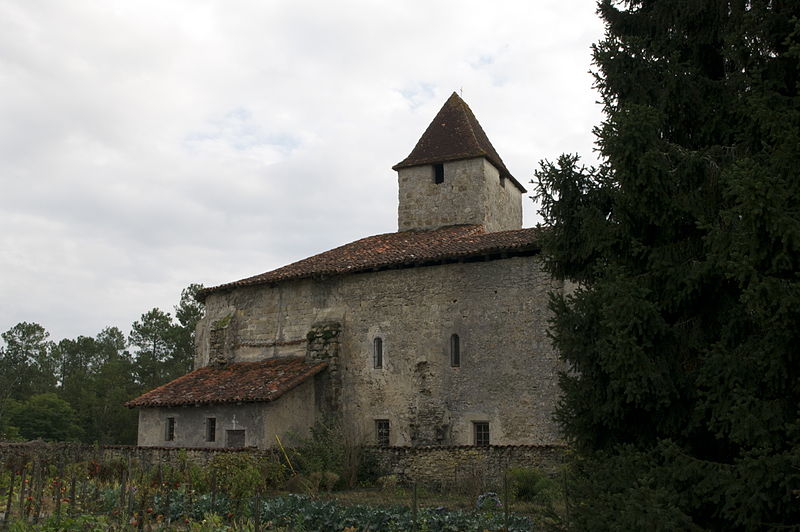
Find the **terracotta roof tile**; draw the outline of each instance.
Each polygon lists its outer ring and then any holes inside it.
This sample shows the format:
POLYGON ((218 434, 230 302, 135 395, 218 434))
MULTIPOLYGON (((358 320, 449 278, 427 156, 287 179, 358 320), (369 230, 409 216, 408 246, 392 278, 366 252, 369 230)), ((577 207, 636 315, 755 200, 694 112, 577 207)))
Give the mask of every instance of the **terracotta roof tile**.
POLYGON ((480 225, 461 225, 426 231, 408 231, 371 236, 268 272, 203 290, 197 296, 202 301, 209 293, 238 287, 273 283, 305 278, 348 274, 385 269, 402 268, 506 254, 533 253, 538 252, 538 229, 532 228, 486 233, 480 225))
POLYGON ((260 402, 273 401, 282 395, 322 370, 327 366, 327 362, 307 363, 303 357, 287 357, 270 359, 258 362, 245 362, 229 364, 223 367, 206 366, 193 371, 125 403, 126 407, 154 407, 238 402, 260 402))
POLYGON ((479 157, 484 157, 496 167, 503 178, 508 178, 524 193, 525 189, 510 173, 467 104, 454 92, 450 97, 430 124, 408 157, 392 168, 396 170, 409 167, 479 157))

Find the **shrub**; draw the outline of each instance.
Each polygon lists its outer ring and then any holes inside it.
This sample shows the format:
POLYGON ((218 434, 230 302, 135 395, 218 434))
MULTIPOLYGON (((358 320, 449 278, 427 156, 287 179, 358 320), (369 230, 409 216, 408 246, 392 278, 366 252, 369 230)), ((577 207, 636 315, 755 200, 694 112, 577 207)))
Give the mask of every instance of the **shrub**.
POLYGON ((315 424, 311 429, 311 437, 301 441, 294 453, 302 473, 308 475, 319 473, 326 477, 325 484, 328 489, 332 473, 337 476, 337 487, 351 487, 356 484, 361 458, 361 446, 356 444, 345 432, 340 421, 330 418, 315 424))
POLYGON ((555 499, 558 492, 558 488, 555 481, 536 469, 530 468, 514 468, 508 471, 508 477, 514 496, 519 500, 544 504, 549 504, 555 499))
POLYGON ((222 492, 227 493, 236 498, 252 496, 257 491, 282 486, 287 477, 286 466, 268 457, 261 457, 248 453, 225 453, 214 456, 210 464, 212 472, 216 473, 217 489, 222 492))

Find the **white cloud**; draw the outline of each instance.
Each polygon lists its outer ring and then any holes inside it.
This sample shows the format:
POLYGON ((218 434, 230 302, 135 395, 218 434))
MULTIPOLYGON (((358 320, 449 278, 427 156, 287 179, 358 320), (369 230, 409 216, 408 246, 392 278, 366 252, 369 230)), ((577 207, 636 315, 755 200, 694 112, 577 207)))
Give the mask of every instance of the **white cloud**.
MULTIPOLYGON (((57 338, 96 334, 107 324, 125 328, 154 305, 171 311, 182 288, 194 281, 212 285, 259 273, 364 236, 396 230, 396 178, 390 167, 406 156, 451 91, 460 89, 513 174, 526 184, 541 158, 554 158, 562 152, 578 152, 592 158, 591 128, 601 119, 589 75, 590 43, 602 34, 592 0, 567 3, 556 1, 301 1, 43 2, 0 0, 0 331, 24 320, 40 322, 57 338)), ((535 223, 534 207, 528 200, 525 207, 525 224, 535 223)))

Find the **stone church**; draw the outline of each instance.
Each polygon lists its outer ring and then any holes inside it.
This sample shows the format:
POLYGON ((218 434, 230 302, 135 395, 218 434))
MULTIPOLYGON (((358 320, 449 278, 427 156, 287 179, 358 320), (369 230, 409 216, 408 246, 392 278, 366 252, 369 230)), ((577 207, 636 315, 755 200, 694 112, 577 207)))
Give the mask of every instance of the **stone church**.
POLYGON ((142 446, 218 447, 268 447, 297 435, 305 436, 316 421, 337 415, 352 441, 378 446, 553 445, 562 441, 552 416, 558 395, 557 374, 562 366, 546 335, 548 292, 564 289, 541 270, 536 228, 522 228, 522 185, 510 173, 467 104, 453 92, 406 159, 395 165, 399 184, 398 231, 365 238, 271 271, 203 290, 199 296, 207 310, 197 329, 197 349, 194 371, 130 401, 127 406, 139 409, 138 443, 142 446))

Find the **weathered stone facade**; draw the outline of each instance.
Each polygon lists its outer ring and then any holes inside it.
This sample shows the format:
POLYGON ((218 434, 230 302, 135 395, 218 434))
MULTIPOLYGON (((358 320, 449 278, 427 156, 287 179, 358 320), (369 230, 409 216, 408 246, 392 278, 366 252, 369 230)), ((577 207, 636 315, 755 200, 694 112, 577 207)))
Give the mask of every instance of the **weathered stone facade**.
MULTIPOLYGON (((557 373, 561 366, 547 338, 547 292, 561 288, 544 273, 536 256, 365 273, 320 280, 305 279, 268 286, 247 287, 208 295, 205 315, 197 330, 209 330, 214 323, 230 315, 228 329, 235 339, 228 357, 235 362, 306 353, 309 334, 319 322, 340 323, 338 372, 341 376, 341 412, 346 425, 366 443, 374 443, 375 419, 389 419, 391 445, 464 445, 473 443, 473 421, 489 421, 492 444, 552 444, 561 441, 551 417, 557 394, 557 373), (460 335, 461 366, 450 367, 450 335, 460 335), (376 336, 383 340, 383 368, 373 368, 373 347, 376 336)), ((199 342, 196 367, 210 363, 211 342, 199 342)))
POLYGON ((455 224, 471 224, 482 225, 488 232, 516 229, 522 227, 521 191, 512 183, 501 177, 499 171, 484 157, 442 163, 444 176, 441 183, 434 182, 434 165, 422 165, 398 170, 399 191, 398 224, 400 231, 432 229, 455 224))

